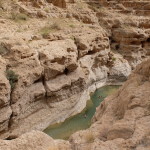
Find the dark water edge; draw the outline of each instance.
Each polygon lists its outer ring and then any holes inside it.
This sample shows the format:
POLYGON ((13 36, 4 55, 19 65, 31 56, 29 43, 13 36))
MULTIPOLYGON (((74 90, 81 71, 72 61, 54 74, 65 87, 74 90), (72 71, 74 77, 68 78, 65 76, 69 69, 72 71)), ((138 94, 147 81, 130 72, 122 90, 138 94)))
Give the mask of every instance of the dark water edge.
POLYGON ((96 111, 96 107, 99 106, 99 105, 104 99, 105 98, 109 95, 115 92, 121 86, 117 85, 106 85, 108 86, 104 86, 98 89, 91 95, 91 99, 87 101, 87 104, 85 109, 80 113, 72 117, 67 119, 63 122, 58 124, 52 125, 50 125, 46 130, 45 128, 44 132, 49 135, 55 139, 62 139, 67 140, 70 136, 72 134, 80 130, 83 130, 89 128, 91 124, 91 120, 94 115, 96 111))

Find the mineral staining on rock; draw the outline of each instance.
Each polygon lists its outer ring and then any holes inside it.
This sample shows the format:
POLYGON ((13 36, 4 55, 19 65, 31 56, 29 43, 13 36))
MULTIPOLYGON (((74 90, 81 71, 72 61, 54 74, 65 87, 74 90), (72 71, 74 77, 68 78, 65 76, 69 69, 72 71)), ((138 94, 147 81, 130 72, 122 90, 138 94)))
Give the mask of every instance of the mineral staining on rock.
MULTIPOLYGON (((16 1, 2 0, 0 4, 0 89, 0 138, 4 139, 6 138, 11 139, 34 129, 41 131, 51 124, 63 121, 67 118, 82 111, 86 104, 86 102, 89 98, 89 93, 108 82, 112 82, 125 81, 133 69, 144 60, 148 59, 150 54, 150 31, 149 2, 142 0, 127 1, 115 0, 111 1, 103 0, 96 1, 74 0, 20 0, 16 1), (7 70, 12 70, 14 77, 16 74, 15 84, 12 88, 6 74, 7 70)), ((119 99, 116 105, 123 109, 123 113, 115 109, 117 113, 115 117, 113 115, 111 122, 113 128, 109 131, 109 118, 105 117, 102 119, 106 124, 105 128, 108 133, 101 133, 104 129, 98 129, 99 133, 103 134, 103 136, 99 135, 93 136, 105 140, 101 141, 97 140, 91 149, 95 147, 99 144, 108 148, 117 136, 121 139, 117 139, 114 146, 115 147, 125 140, 122 139, 129 139, 133 134, 137 124, 133 120, 127 119, 130 123, 130 128, 127 121, 121 120, 124 116, 126 111, 128 98, 126 94, 119 99), (117 120, 119 116, 121 121, 114 125, 113 118, 117 120), (127 131, 125 136, 122 132, 123 130, 127 131), (108 138, 109 142, 103 142, 108 138), (124 98, 125 102, 120 100, 124 98)), ((135 115, 149 114, 143 110, 145 106, 140 107, 138 102, 142 99, 140 96, 139 100, 134 101, 130 108, 137 108, 137 112, 133 112, 133 119, 135 115)), ((142 146, 141 142, 136 140, 136 135, 131 141, 125 141, 134 146, 142 146)), ((141 81, 139 76, 136 86, 142 86, 145 81, 145 76, 141 81)), ((93 141, 93 137, 90 130, 86 133, 88 141, 93 141)), ((101 112, 99 116, 103 115, 105 109, 102 104, 101 112)), ((149 137, 141 133, 145 137, 144 141, 148 141, 149 137)), ((139 115, 138 117, 139 123, 144 122, 147 118, 141 121, 139 115)), ((64 145, 64 141, 59 141, 62 145, 64 145)), ((140 131, 137 129, 136 133, 138 135, 140 131)), ((133 94, 132 87, 129 88, 133 94)), ((140 75, 144 76, 142 71, 140 75)))

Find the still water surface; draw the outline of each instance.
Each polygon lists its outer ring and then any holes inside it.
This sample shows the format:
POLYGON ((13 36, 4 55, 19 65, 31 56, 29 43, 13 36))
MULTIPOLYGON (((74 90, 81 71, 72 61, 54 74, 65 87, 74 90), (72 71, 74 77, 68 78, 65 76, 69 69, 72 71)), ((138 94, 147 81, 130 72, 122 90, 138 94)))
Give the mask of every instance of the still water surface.
POLYGON ((96 90, 91 96, 91 100, 89 100, 87 101, 87 105, 85 109, 80 113, 68 119, 67 119, 62 123, 57 124, 53 125, 50 125, 46 130, 45 128, 44 132, 49 135, 55 139, 62 139, 66 140, 68 139, 70 135, 79 130, 81 130, 89 128, 91 124, 91 120, 94 114, 95 114, 96 108, 104 99, 104 98, 113 93, 121 86, 113 85, 108 85, 103 87, 102 87, 96 90))

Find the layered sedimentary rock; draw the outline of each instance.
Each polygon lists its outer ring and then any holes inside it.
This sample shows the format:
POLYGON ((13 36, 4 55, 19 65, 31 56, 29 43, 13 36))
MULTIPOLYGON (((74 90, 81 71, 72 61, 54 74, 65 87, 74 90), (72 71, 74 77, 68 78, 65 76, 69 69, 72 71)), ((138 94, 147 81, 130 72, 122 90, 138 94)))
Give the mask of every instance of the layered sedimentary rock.
MULTIPOLYGON (((6 111, 5 115, 0 115, 0 137, 4 139, 6 138, 10 139, 22 134, 33 129, 43 130, 50 124, 62 121, 71 116, 79 112, 84 108, 89 97, 89 93, 108 82, 118 82, 126 80, 131 71, 138 64, 149 57, 150 52, 149 48, 150 44, 149 18, 145 15, 132 14, 132 11, 122 11, 130 4, 119 1, 117 6, 112 8, 113 1, 71 1, 61 1, 42 0, 38 1, 24 0, 20 0, 16 2, 1 1, 0 6, 0 11, 3 11, 0 15, 0 29, 1 35, 0 39, 1 71, 0 82, 1 86, 0 97, 0 108, 1 114, 6 111), (17 78, 13 84, 7 76, 8 71, 13 72, 12 75, 17 78), (66 7, 62 10, 60 7, 66 7), (119 14, 117 9, 120 9, 119 14)), ((148 6, 146 2, 147 7, 143 5, 142 10, 148 10, 148 6)), ((138 3, 137 6, 133 7, 133 11, 139 9, 138 3)))
POLYGON ((74 146, 80 150, 87 149, 109 149, 110 145, 112 149, 120 150, 121 149, 126 149, 130 150, 134 148, 135 149, 142 149, 146 150, 150 148, 150 136, 149 134, 150 130, 149 125, 150 127, 150 108, 149 110, 150 102, 150 97, 149 99, 150 91, 149 92, 150 84, 150 60, 143 63, 137 67, 135 71, 131 74, 127 82, 113 95, 106 98, 100 105, 97 109, 96 113, 93 119, 93 125, 89 129, 84 131, 80 131, 76 133, 71 136, 70 141, 74 146))
MULTIPOLYGON (((67 39, 56 41, 40 40, 36 41, 34 40, 30 42, 30 45, 26 45, 26 41, 20 40, 16 43, 14 39, 2 40, 1 45, 9 51, 3 56, 7 63, 7 70, 11 70, 18 75, 18 80, 15 84, 15 87, 7 94, 11 95, 11 103, 9 100, 10 111, 12 111, 11 117, 6 118, 9 123, 9 129, 2 131, 1 138, 8 138, 15 137, 32 129, 36 129, 43 130, 50 124, 62 121, 71 116, 81 111, 86 106, 86 102, 89 98, 89 93, 98 87, 104 85, 107 81, 108 75, 112 81, 119 77, 120 77, 120 81, 124 81, 131 72, 131 68, 126 60, 120 55, 113 54, 109 48, 109 40, 104 36, 91 31, 91 39, 82 36, 77 35, 75 41, 71 39, 67 39), (82 49, 82 45, 88 47, 82 49), (112 60, 114 56, 116 60, 112 60), (101 42, 96 40, 101 39, 101 42)), ((2 72, 6 76, 6 67, 2 72)))
POLYGON ((149 150, 150 146, 150 89, 149 91, 150 85, 150 59, 137 67, 135 71, 131 74, 129 78, 119 90, 114 94, 106 98, 100 105, 97 109, 94 117, 92 126, 88 129, 75 133, 70 137, 69 141, 58 140, 54 140, 46 135, 38 131, 34 131, 27 133, 16 139, 11 141, 7 141, 1 140, 0 143, 0 149, 13 150, 25 149, 38 150, 60 150, 58 149, 65 150, 77 150, 75 149, 82 150, 109 150, 110 148, 116 150, 130 150, 134 149, 139 150, 149 150))

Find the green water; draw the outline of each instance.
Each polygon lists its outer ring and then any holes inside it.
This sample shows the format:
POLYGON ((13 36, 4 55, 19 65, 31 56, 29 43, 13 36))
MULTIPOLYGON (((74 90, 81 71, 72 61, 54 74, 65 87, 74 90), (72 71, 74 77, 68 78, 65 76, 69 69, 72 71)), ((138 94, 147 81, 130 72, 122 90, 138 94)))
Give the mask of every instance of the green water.
POLYGON ((88 101, 87 104, 86 108, 80 113, 66 120, 62 123, 57 124, 49 126, 48 128, 44 130, 45 133, 49 135, 55 139, 62 139, 66 140, 68 139, 70 135, 79 130, 81 130, 89 128, 91 124, 91 120, 94 114, 95 114, 96 108, 104 99, 104 98, 113 93, 120 87, 116 85, 108 85, 110 86, 105 86, 100 88, 94 92, 91 96, 91 100, 88 101))

